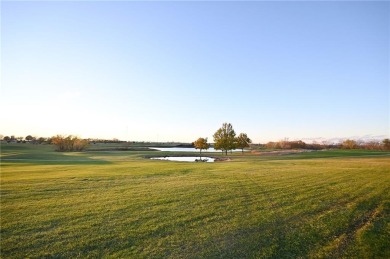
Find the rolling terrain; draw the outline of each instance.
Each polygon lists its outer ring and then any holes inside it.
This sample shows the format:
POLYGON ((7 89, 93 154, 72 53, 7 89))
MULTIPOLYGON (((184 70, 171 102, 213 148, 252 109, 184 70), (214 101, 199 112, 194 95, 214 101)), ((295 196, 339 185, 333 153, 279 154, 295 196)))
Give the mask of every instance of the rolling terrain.
MULTIPOLYGON (((135 151, 94 151, 63 153, 55 152, 53 147, 48 145, 14 144, 1 144, 1 258, 245 258, 389 258, 390 172, 390 152, 349 151, 335 150, 264 156, 248 152, 228 154, 230 161, 211 163, 192 163, 151 160, 146 158, 153 156, 170 155, 166 152, 141 150, 135 151)), ((215 157, 221 154, 208 154, 215 157)))

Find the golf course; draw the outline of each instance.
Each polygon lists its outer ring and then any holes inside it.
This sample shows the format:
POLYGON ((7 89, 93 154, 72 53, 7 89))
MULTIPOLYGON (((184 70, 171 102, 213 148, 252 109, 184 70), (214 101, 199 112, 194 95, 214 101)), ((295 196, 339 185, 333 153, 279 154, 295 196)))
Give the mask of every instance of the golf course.
POLYGON ((210 157, 230 158, 212 163, 197 163, 154 160, 150 157, 190 155, 182 152, 152 151, 145 148, 118 151, 106 149, 93 149, 80 152, 56 152, 54 146, 45 144, 37 145, 27 143, 11 144, 1 143, 1 258, 390 258, 390 152, 354 150, 325 150, 308 152, 264 155, 260 152, 235 152, 226 154, 201 152, 210 157))

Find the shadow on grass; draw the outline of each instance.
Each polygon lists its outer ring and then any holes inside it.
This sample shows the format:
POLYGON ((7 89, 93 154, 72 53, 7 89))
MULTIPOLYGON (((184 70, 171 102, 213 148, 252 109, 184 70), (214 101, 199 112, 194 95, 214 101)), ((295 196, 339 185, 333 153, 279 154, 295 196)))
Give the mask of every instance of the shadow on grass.
POLYGON ((2 159, 1 162, 1 166, 5 166, 13 164, 19 164, 40 165, 90 165, 94 164, 99 165, 108 164, 112 164, 112 162, 103 160, 92 160, 94 159, 88 160, 43 160, 23 159, 2 159))
POLYGON ((54 145, 39 145, 29 144, 1 144, 1 165, 4 166, 11 164, 17 164, 52 165, 68 165, 75 164, 79 165, 86 164, 86 165, 93 164, 111 164, 111 162, 104 159, 96 158, 87 153, 83 152, 56 152, 54 145))
POLYGON ((50 154, 46 156, 38 155, 34 156, 33 154, 16 154, 18 155, 3 156, 1 159, 1 163, 3 167, 9 163, 16 164, 14 163, 21 164, 48 165, 71 165, 75 164, 79 165, 104 164, 112 164, 112 162, 110 161, 100 159, 96 159, 88 157, 69 156, 63 155, 54 155, 50 154))

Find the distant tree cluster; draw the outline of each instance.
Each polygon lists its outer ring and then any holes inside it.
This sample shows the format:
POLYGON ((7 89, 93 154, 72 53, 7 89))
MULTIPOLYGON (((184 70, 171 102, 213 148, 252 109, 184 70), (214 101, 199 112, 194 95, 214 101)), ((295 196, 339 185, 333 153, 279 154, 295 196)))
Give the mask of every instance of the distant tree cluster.
POLYGON ((25 137, 26 142, 32 143, 35 144, 39 144, 50 142, 51 139, 49 138, 39 137, 35 137, 31 135, 29 135, 25 137))
MULTIPOLYGON (((244 148, 249 147, 250 143, 252 143, 251 139, 244 133, 239 134, 237 138, 232 125, 229 123, 223 123, 222 127, 217 130, 213 135, 214 139, 214 149, 223 151, 227 156, 227 152, 237 148, 242 149, 242 153, 244 148)), ((200 149, 200 153, 202 149, 208 149, 209 145, 207 142, 207 138, 198 138, 193 144, 196 149, 200 149)))
POLYGON ((359 141, 348 139, 347 139, 342 142, 341 147, 343 149, 357 149, 376 150, 390 150, 390 139, 385 139, 381 141, 374 141, 374 140, 363 142, 365 141, 359 141))
POLYGON ((50 139, 42 137, 34 137, 31 135, 26 136, 25 138, 21 137, 16 137, 14 135, 10 136, 5 136, 0 139, 8 143, 28 143, 37 144, 48 143, 50 139))
POLYGON ((296 141, 289 141, 288 139, 284 139, 277 142, 269 142, 266 144, 265 145, 266 148, 273 149, 303 149, 308 148, 311 146, 300 140, 296 141))
POLYGON ((85 149, 88 145, 88 140, 81 139, 75 136, 70 135, 66 137, 64 136, 58 135, 51 138, 51 142, 56 146, 56 151, 81 151, 85 149))
POLYGON ((294 141, 289 141, 288 139, 284 139, 277 142, 269 142, 261 146, 265 148, 272 149, 308 149, 312 150, 331 149, 329 148, 336 149, 354 149, 377 150, 390 150, 390 139, 385 139, 382 141, 359 141, 347 139, 340 143, 329 143, 325 141, 321 143, 313 143, 309 144, 304 142, 300 140, 294 141))
POLYGON ((249 147, 250 143, 252 143, 251 139, 248 137, 246 133, 240 133, 237 138, 232 125, 229 123, 223 123, 222 127, 217 130, 213 135, 214 139, 214 147, 216 150, 220 150, 226 154, 227 156, 227 152, 237 148, 242 149, 242 153, 244 148, 249 147))
POLYGON ((87 141, 94 144, 99 143, 105 143, 103 144, 112 143, 125 143, 128 141, 123 141, 116 138, 110 139, 106 139, 92 138, 88 138, 87 141))

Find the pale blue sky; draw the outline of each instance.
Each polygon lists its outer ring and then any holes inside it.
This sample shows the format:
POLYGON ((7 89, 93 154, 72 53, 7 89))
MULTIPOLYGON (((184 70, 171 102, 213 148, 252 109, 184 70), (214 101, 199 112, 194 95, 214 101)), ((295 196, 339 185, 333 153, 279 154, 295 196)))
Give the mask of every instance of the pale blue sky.
POLYGON ((231 122, 237 132, 246 132, 256 143, 277 140, 287 137, 291 139, 351 137, 367 135, 389 137, 389 71, 390 2, 339 2, 335 1, 311 2, 299 1, 281 2, 211 2, 207 1, 197 2, 84 2, 80 1, 66 2, 20 2, 2 1, 1 6, 1 113, 0 133, 4 135, 25 135, 49 136, 57 134, 74 134, 84 137, 115 138, 126 140, 167 141, 192 141, 199 137, 208 137, 212 142, 212 134, 225 122, 231 122))

